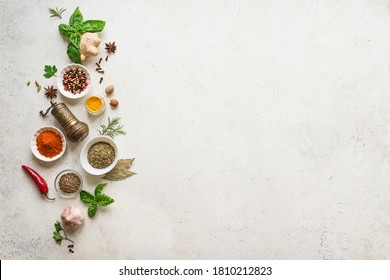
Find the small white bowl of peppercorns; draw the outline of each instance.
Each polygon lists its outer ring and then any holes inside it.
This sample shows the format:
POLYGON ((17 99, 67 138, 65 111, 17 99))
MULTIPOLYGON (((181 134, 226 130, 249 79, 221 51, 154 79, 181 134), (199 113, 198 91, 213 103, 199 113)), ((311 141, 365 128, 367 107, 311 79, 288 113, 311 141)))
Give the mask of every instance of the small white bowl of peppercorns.
POLYGON ((57 86, 61 94, 65 97, 72 99, 78 99, 86 95, 90 90, 92 86, 91 80, 91 76, 87 68, 79 64, 67 64, 61 71, 57 76, 57 86))

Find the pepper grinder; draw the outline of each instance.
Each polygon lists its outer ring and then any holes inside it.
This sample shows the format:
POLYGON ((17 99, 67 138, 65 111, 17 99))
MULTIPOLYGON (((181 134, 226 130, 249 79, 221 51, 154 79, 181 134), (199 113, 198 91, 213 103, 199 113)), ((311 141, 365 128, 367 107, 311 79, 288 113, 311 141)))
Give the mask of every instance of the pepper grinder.
POLYGON ((40 116, 45 117, 48 113, 51 108, 51 113, 60 124, 65 129, 67 136, 69 140, 76 143, 81 141, 87 137, 89 132, 89 129, 87 124, 78 120, 64 103, 57 103, 53 101, 50 101, 51 105, 46 111, 40 111, 40 116))

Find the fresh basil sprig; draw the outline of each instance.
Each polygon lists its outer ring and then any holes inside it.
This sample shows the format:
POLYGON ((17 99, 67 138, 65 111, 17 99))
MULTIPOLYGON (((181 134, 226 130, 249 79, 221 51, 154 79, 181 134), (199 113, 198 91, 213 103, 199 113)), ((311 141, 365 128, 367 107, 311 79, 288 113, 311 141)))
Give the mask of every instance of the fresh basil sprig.
POLYGON ((70 41, 67 48, 67 52, 68 56, 73 62, 77 63, 81 63, 81 58, 80 45, 81 37, 84 33, 89 32, 93 33, 100 32, 104 29, 105 25, 105 21, 97 20, 91 20, 83 21, 83 16, 78 7, 77 7, 71 16, 69 21, 69 25, 64 24, 60 24, 58 27, 61 34, 65 37, 69 38, 70 41))
POLYGON ((103 189, 107 184, 100 184, 95 188, 94 195, 86 191, 82 190, 80 193, 80 199, 84 202, 88 204, 89 204, 88 213, 88 215, 91 219, 91 217, 95 216, 96 213, 99 206, 107 206, 113 203, 114 201, 115 200, 105 194, 101 194, 103 189))

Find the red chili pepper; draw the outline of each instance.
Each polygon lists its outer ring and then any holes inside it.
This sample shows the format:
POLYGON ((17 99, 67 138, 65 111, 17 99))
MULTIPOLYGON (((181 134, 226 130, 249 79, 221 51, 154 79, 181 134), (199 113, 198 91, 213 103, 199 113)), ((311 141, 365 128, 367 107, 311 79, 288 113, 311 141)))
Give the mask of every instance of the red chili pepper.
POLYGON ((46 182, 43 177, 39 175, 36 171, 29 167, 24 165, 22 165, 22 167, 31 177, 35 182, 39 188, 40 192, 45 195, 46 198, 50 200, 55 200, 55 198, 50 198, 47 196, 48 190, 48 186, 46 182))

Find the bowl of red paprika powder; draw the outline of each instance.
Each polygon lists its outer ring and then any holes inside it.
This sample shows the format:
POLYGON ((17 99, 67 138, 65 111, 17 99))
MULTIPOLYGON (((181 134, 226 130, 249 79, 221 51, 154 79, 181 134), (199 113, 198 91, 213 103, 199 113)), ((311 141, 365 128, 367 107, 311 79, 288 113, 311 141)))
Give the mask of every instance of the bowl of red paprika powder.
POLYGON ((34 156, 43 161, 48 162, 54 161, 61 157, 64 153, 66 149, 66 140, 62 132, 57 128, 52 126, 49 126, 38 129, 35 133, 32 138, 31 143, 31 149, 34 156))

